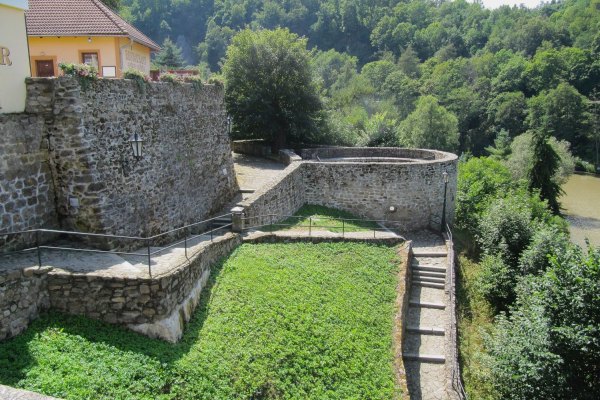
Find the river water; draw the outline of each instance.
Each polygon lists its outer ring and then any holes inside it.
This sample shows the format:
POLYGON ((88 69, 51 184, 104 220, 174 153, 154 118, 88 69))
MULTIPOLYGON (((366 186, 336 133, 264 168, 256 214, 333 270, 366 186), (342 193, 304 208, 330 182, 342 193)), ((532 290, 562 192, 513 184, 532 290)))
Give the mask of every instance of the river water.
POLYGON ((564 209, 565 218, 569 221, 572 241, 581 246, 585 246, 585 238, 588 238, 591 244, 595 246, 600 246, 600 177, 585 175, 579 175, 573 174, 562 188, 566 192, 560 199, 561 204, 564 209))

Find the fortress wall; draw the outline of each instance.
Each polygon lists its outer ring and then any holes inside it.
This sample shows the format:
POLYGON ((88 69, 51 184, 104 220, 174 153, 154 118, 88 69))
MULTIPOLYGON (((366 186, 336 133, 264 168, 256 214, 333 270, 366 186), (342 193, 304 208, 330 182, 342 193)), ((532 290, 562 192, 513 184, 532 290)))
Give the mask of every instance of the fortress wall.
POLYGON ((457 173, 457 158, 452 156, 449 160, 411 163, 372 163, 358 162, 354 163, 338 162, 303 162, 306 203, 321 205, 341 209, 367 219, 397 221, 401 230, 412 230, 426 228, 432 225, 438 229, 442 213, 444 194, 443 172, 447 171, 449 175, 447 193, 446 218, 449 223, 453 221, 457 173), (394 206, 394 212, 389 208, 394 206))
POLYGON ((127 80, 97 80, 84 89, 76 78, 62 77, 57 79, 31 78, 27 80, 28 94, 26 112, 21 114, 0 115, 0 189, 0 210, 9 210, 0 227, 0 232, 32 228, 51 227, 71 230, 124 235, 151 235, 203 219, 218 211, 231 199, 238 188, 234 176, 223 98, 223 88, 215 85, 195 86, 188 84, 156 83, 140 84, 127 80), (134 159, 129 140, 135 132, 144 139, 144 157, 138 161, 134 159))

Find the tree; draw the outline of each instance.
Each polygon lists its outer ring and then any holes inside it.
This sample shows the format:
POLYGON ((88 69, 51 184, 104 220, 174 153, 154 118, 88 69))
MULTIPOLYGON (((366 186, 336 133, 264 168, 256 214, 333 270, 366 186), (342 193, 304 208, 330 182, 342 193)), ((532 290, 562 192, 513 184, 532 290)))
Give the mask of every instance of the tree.
POLYGON ((121 0, 101 0, 104 4, 113 10, 119 10, 121 6, 121 0))
POLYGON ((490 155, 490 158, 501 161, 505 160, 510 156, 511 152, 511 139, 507 130, 501 129, 494 141, 494 147, 490 146, 485 149, 490 155))
POLYGON ((539 190, 540 198, 547 201, 549 206, 553 213, 560 214, 560 206, 558 199, 563 192, 559 184, 553 178, 559 167, 560 157, 551 145, 550 146, 548 135, 540 131, 533 131, 532 156, 532 160, 529 172, 529 186, 531 190, 535 189, 539 190))
POLYGON ((184 66, 184 60, 182 56, 182 52, 180 48, 176 44, 172 42, 170 38, 166 38, 163 43, 160 52, 156 56, 154 60, 155 64, 164 67, 176 68, 180 68, 184 66))
POLYGON ((306 39, 302 39, 285 29, 251 31, 246 29, 236 35, 227 51, 227 55, 223 70, 226 82, 225 102, 240 136, 251 138, 263 138, 271 141, 274 148, 283 148, 289 139, 301 142, 309 142, 316 129, 322 106, 314 79, 306 39))
POLYGON ((398 131, 400 142, 404 145, 409 147, 426 148, 449 151, 455 151, 458 147, 458 121, 456 117, 437 102, 439 101, 433 96, 423 96, 418 100, 416 108, 399 126, 398 131))

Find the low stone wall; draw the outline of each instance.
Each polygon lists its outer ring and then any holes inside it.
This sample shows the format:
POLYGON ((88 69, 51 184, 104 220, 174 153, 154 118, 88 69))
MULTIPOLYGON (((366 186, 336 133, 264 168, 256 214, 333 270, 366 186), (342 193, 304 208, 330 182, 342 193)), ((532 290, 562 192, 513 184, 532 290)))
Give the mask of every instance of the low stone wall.
POLYGON ((390 147, 322 147, 318 148, 301 149, 301 155, 303 159, 314 160, 325 160, 329 158, 355 158, 359 157, 413 159, 419 161, 423 161, 440 160, 448 157, 449 153, 434 150, 424 149, 417 149, 390 147))
POLYGON ((249 140, 237 140, 232 142, 232 151, 236 153, 250 155, 260 157, 268 157, 272 155, 271 146, 263 140, 257 139, 253 139, 249 140))
POLYGON ((139 278, 111 277, 94 273, 73 273, 62 270, 54 270, 48 274, 48 290, 51 308, 70 314, 82 315, 111 323, 122 324, 142 333, 172 341, 178 340, 183 330, 183 322, 188 320, 197 303, 197 299, 209 276, 211 267, 233 250, 241 241, 238 235, 228 234, 206 245, 197 253, 191 257, 189 262, 171 271, 166 275, 143 279, 139 278), (172 323, 164 324, 172 315, 176 315, 176 322, 181 324, 176 325, 172 323), (186 318, 180 319, 180 312, 184 308, 186 318), (190 304, 190 294, 195 293, 193 300, 190 304))
POLYGON ((267 216, 271 214, 280 215, 293 215, 306 201, 304 194, 305 192, 304 178, 302 170, 304 163, 292 163, 274 180, 260 189, 247 199, 237 205, 243 207, 247 225, 253 226, 271 223, 271 219, 267 216))
POLYGON ((47 275, 50 269, 44 268, 31 267, 25 269, 0 271, 0 340, 17 335, 26 329, 30 322, 37 317, 41 310, 48 308, 49 304, 49 299, 47 289, 47 275))
POLYGON ((228 233, 205 245, 184 264, 160 276, 145 278, 112 277, 95 273, 74 273, 59 269, 33 268, 0 272, 0 340, 16 335, 23 331, 42 309, 50 308, 71 314, 81 315, 111 323, 125 325, 131 329, 152 337, 175 342, 181 338, 185 322, 189 321, 210 275, 211 268, 230 253, 243 241, 239 235, 228 233))

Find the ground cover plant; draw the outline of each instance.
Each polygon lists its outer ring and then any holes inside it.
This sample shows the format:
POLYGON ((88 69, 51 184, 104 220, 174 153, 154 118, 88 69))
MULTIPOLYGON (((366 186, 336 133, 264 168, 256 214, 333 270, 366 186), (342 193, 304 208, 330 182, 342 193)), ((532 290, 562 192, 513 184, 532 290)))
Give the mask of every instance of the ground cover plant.
POLYGON ((0 344, 0 383, 24 388, 67 399, 294 399, 317 398, 340 399, 390 399, 398 396, 393 372, 392 332, 395 310, 398 258, 394 247, 356 243, 297 244, 278 244, 243 245, 214 269, 197 311, 187 327, 181 343, 173 344, 151 339, 111 325, 79 317, 48 313, 36 320, 24 334, 0 344))
POLYGON ((324 230, 336 233, 349 232, 353 232, 372 231, 374 229, 379 230, 383 229, 377 223, 370 221, 361 220, 354 214, 341 210, 317 205, 308 204, 301 207, 293 216, 289 217, 282 221, 265 228, 268 231, 293 229, 298 230, 298 229, 308 231, 309 226, 315 230, 324 230))

